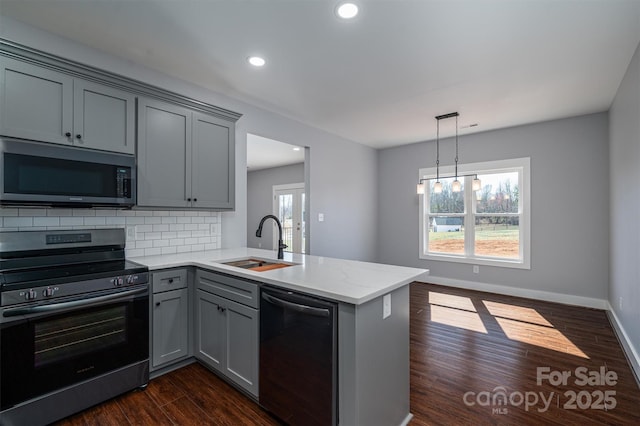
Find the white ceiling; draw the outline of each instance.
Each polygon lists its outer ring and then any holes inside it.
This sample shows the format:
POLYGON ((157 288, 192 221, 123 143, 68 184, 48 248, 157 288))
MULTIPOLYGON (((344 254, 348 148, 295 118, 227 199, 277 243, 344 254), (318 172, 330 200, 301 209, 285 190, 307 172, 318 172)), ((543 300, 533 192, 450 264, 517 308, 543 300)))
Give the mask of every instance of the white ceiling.
POLYGON ((284 143, 260 136, 252 134, 247 134, 247 167, 248 171, 255 171, 263 169, 300 163, 304 163, 304 148, 284 143))
POLYGON ((357 0, 361 13, 351 22, 340 22, 333 13, 337 0, 0 0, 1 14, 225 94, 277 112, 351 140, 378 148, 435 139, 435 116, 458 110, 461 127, 479 123, 461 134, 608 110, 640 38, 640 0, 357 0), (261 69, 250 68, 245 59, 251 54, 263 54, 268 63, 261 69))

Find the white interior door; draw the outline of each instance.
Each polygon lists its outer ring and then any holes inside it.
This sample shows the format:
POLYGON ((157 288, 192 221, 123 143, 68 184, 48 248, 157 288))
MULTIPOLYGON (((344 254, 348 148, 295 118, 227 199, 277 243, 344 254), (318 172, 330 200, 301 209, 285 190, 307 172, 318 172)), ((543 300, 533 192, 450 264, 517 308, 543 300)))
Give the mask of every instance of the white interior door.
MULTIPOLYGON (((278 217, 283 227, 283 242, 288 246, 285 251, 296 253, 305 253, 305 200, 304 183, 297 183, 286 185, 276 185, 273 187, 274 215, 278 217)), ((277 247, 277 227, 274 223, 274 247, 277 247)))

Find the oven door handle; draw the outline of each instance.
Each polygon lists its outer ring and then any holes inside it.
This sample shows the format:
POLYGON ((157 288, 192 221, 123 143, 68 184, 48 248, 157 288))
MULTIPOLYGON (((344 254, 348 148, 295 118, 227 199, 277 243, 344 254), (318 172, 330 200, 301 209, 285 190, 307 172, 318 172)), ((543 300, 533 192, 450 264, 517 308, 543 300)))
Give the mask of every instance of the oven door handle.
POLYGON ((121 298, 146 292, 149 288, 146 287, 138 289, 100 296, 87 299, 77 300, 51 304, 5 310, 3 313, 3 317, 10 317, 24 315, 47 312, 57 310, 88 306, 98 303, 109 301, 121 298))

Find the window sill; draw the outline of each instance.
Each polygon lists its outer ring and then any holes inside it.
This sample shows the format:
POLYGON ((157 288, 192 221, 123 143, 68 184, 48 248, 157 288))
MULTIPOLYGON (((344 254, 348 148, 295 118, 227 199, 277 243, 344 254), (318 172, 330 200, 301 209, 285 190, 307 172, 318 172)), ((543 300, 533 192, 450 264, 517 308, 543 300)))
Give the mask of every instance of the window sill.
POLYGON ((452 255, 441 254, 422 254, 418 257, 424 260, 460 263, 483 266, 489 266, 506 268, 523 269, 531 270, 531 268, 528 262, 521 260, 500 260, 482 257, 475 257, 475 258, 452 255))

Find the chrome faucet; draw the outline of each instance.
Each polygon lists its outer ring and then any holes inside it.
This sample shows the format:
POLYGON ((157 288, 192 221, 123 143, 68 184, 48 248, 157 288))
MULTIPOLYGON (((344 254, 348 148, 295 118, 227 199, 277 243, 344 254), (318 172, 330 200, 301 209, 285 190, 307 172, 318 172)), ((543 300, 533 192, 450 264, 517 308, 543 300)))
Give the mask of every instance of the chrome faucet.
POLYGON ((261 238, 262 230, 265 220, 270 218, 274 220, 278 227, 279 236, 278 243, 278 250, 277 259, 284 259, 284 249, 288 247, 287 245, 283 243, 283 235, 282 226, 279 220, 276 216, 272 215, 265 215, 261 220, 255 235, 256 237, 261 238))

